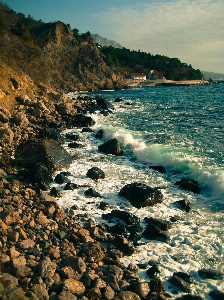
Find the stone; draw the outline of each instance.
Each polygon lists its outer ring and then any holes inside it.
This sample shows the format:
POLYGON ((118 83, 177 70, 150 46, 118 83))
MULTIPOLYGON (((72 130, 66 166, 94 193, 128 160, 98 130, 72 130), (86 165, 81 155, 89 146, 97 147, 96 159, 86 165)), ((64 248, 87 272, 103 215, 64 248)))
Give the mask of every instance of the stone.
POLYGON ((67 147, 68 146, 70 148, 76 149, 80 149, 84 147, 82 144, 75 142, 71 142, 73 143, 68 143, 67 147))
POLYGON ((188 200, 186 200, 182 199, 184 200, 179 200, 174 203, 178 205, 176 206, 180 206, 179 207, 187 212, 188 212, 192 209, 192 205, 190 201, 188 200))
POLYGON ((121 220, 127 224, 128 225, 135 225, 139 226, 140 224, 140 219, 136 216, 135 215, 128 212, 115 209, 116 210, 112 210, 109 214, 105 215, 104 213, 103 218, 111 221, 113 217, 114 218, 115 217, 121 220))
POLYGON ((58 300, 76 300, 77 298, 75 295, 68 291, 63 290, 60 294, 59 296, 58 294, 58 300))
POLYGON ((65 137, 67 137, 65 138, 71 140, 76 141, 80 140, 80 136, 78 134, 72 133, 67 133, 65 137))
POLYGON ((85 292, 87 296, 91 299, 97 299, 95 300, 100 299, 101 299, 101 293, 100 289, 95 287, 96 288, 87 289, 85 292))
POLYGON ((90 117, 86 116, 82 114, 77 114, 73 119, 72 124, 73 126, 78 127, 87 127, 95 125, 95 121, 90 117))
POLYGON ((198 270, 198 272, 199 276, 205 279, 211 279, 218 280, 224 278, 224 273, 213 269, 200 269, 202 270, 198 270))
POLYGON ((124 151, 123 150, 120 146, 120 145, 119 141, 116 138, 106 141, 106 142, 99 146, 98 147, 99 152, 104 152, 102 153, 111 154, 116 156, 120 156, 123 155, 124 151))
POLYGON ((218 290, 212 290, 209 294, 210 297, 214 300, 223 300, 224 298, 224 292, 222 292, 218 290))
POLYGON ((18 286, 18 280, 17 278, 13 276, 8 273, 2 273, 2 276, 0 278, 0 283, 2 283, 4 287, 10 289, 15 287, 18 286))
POLYGON ((88 177, 94 180, 103 179, 105 178, 105 174, 100 168, 96 167, 93 167, 87 171, 87 177, 88 177))
POLYGON ((131 255, 135 252, 134 247, 131 242, 128 241, 125 237, 118 235, 115 234, 113 239, 112 242, 117 248, 119 250, 125 255, 131 255))
POLYGON ((134 283, 131 283, 127 288, 128 290, 133 292, 137 294, 142 299, 143 299, 149 294, 150 290, 149 283, 147 282, 138 282, 134 283))
POLYGON ((75 272, 75 279, 79 280, 82 276, 86 270, 86 265, 82 258, 80 257, 69 256, 63 260, 63 266, 70 266, 75 272))
POLYGON ((25 250, 26 249, 33 248, 35 244, 35 242, 31 239, 27 238, 29 239, 24 240, 19 242, 18 245, 21 249, 25 250))
POLYGON ((103 260, 105 256, 105 254, 103 250, 101 248, 99 243, 97 242, 88 242, 83 244, 83 251, 86 255, 91 257, 92 258, 94 262, 98 262, 103 260))
POLYGON ((169 243, 170 239, 170 237, 166 230, 165 232, 158 227, 153 224, 151 224, 147 225, 147 226, 142 234, 143 237, 147 239, 154 240, 156 240, 164 242, 169 243))
POLYGON ((69 182, 69 180, 66 176, 61 173, 59 173, 59 175, 58 173, 54 179, 55 182, 59 184, 62 184, 66 182, 69 182))
POLYGON ((114 299, 115 293, 113 289, 108 285, 106 287, 101 290, 102 295, 103 299, 107 300, 111 300, 114 299))
POLYGON ((190 293, 191 290, 189 282, 186 281, 182 278, 176 275, 173 275, 169 280, 169 282, 177 287, 181 290, 185 292, 190 293))
POLYGON ((33 293, 37 296, 38 299, 47 300, 49 300, 49 297, 46 285, 43 283, 39 283, 41 284, 34 284, 32 288, 33 293))
POLYGON ((90 188, 84 192, 85 196, 90 197, 103 197, 99 194, 101 193, 96 192, 93 188, 90 188))
POLYGON ((49 277, 53 277, 53 276, 55 272, 57 267, 56 263, 51 261, 49 257, 46 257, 46 258, 40 261, 37 266, 38 274, 43 278, 49 277))
POLYGON ((171 223, 168 221, 155 218, 150 218, 146 217, 145 216, 144 221, 146 221, 148 225, 154 225, 158 227, 160 229, 164 231, 169 231, 167 230, 171 228, 171 223))
POLYGON ((13 142, 14 134, 14 133, 10 128, 0 127, 0 138, 1 144, 2 146, 7 145, 11 146, 13 142))
POLYGON ((114 300, 141 300, 141 299, 136 293, 129 291, 120 291, 114 298, 114 300))
POLYGON ((47 139, 40 139, 42 140, 34 139, 29 139, 21 142, 17 148, 15 155, 15 159, 18 164, 28 167, 31 167, 36 164, 41 163, 46 166, 50 170, 55 171, 64 168, 68 168, 72 162, 72 158, 70 154, 56 141, 47 139))
POLYGON ((138 208, 142 207, 151 206, 162 202, 163 195, 162 194, 158 189, 149 187, 149 186, 140 183, 134 182, 135 183, 128 184, 123 187, 118 194, 120 196, 130 201, 133 206, 138 208))
POLYGON ((38 183, 42 183, 46 184, 52 182, 53 180, 52 176, 52 172, 48 170, 48 169, 45 165, 41 163, 37 163, 29 170, 29 174, 33 182, 38 183))
POLYGON ((156 292, 158 294, 163 294, 166 290, 164 285, 160 278, 156 277, 158 278, 153 278, 150 282, 150 291, 152 292, 156 292))
POLYGON ((95 98, 98 106, 103 109, 106 110, 113 109, 113 105, 106 99, 101 96, 96 96, 95 98))
POLYGON ((199 182, 191 178, 182 178, 181 180, 176 182, 175 185, 179 185, 182 189, 187 190, 193 192, 197 194, 200 194, 201 190, 201 188, 199 182))
POLYGON ((71 278, 67 279, 65 279, 64 284, 64 288, 69 291, 73 293, 77 296, 81 296, 84 292, 85 291, 85 287, 83 283, 75 279, 71 278))
POLYGON ((22 127, 22 126, 26 127, 24 126, 28 126, 29 122, 29 119, 28 121, 26 114, 23 112, 19 112, 15 115, 14 119, 14 123, 18 126, 22 127))
POLYGON ((95 138, 104 138, 105 134, 104 130, 101 129, 95 134, 95 138))

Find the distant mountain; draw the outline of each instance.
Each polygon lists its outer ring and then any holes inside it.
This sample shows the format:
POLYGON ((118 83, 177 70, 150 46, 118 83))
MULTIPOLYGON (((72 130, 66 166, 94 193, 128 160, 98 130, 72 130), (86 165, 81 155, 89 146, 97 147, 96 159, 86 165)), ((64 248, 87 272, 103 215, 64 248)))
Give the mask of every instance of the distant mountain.
POLYGON ((209 72, 205 71, 201 71, 205 78, 207 80, 211 78, 213 79, 220 80, 218 79, 224 80, 224 74, 222 73, 209 72))
POLYGON ((111 46, 115 48, 123 48, 120 44, 113 40, 107 39, 108 38, 103 38, 103 37, 97 34, 91 34, 91 35, 95 42, 96 43, 102 46, 111 46))

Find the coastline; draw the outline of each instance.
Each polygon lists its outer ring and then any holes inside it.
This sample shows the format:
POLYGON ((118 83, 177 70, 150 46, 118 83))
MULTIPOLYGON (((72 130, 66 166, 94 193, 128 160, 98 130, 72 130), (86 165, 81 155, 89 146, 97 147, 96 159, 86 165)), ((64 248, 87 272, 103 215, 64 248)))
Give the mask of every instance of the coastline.
MULTIPOLYGON (((103 298, 108 299, 120 299, 122 293, 140 299, 144 298, 139 290, 146 289, 148 299, 151 297, 176 299, 176 295, 171 295, 167 292, 169 283, 162 282, 157 272, 150 277, 142 276, 146 271, 138 268, 134 254, 133 241, 129 241, 125 236, 118 240, 119 232, 106 234, 108 227, 101 222, 97 222, 105 212, 109 213, 113 208, 99 209, 100 203, 112 199, 126 181, 125 176, 122 183, 118 177, 116 186, 109 185, 117 174, 114 169, 109 170, 104 166, 107 176, 106 180, 109 189, 106 193, 103 180, 94 181, 86 176, 88 169, 111 161, 116 161, 119 168, 124 170, 124 174, 130 174, 129 167, 133 169, 133 181, 142 176, 142 171, 135 168, 136 163, 132 164, 125 158, 99 153, 96 146, 103 142, 99 139, 93 150, 88 143, 96 140, 94 137, 97 127, 92 129, 90 123, 74 126, 73 119, 81 112, 89 117, 100 109, 101 114, 106 116, 111 111, 111 103, 87 96, 78 95, 77 99, 69 100, 63 95, 55 95, 56 99, 60 98, 61 104, 57 106, 58 115, 54 122, 59 125, 59 119, 62 125, 60 132, 65 137, 65 133, 61 130, 67 128, 68 133, 76 131, 82 136, 77 149, 70 148, 74 166, 52 173, 54 180, 57 174, 61 174, 61 180, 46 187, 46 192, 40 184, 30 181, 27 173, 21 173, 20 168, 12 162, 11 175, 7 167, 3 167, 5 173, 2 183, 1 194, 4 200, 1 213, 2 220, 1 227, 4 231, 5 238, 1 239, 2 263, 6 271, 2 275, 1 281, 3 285, 9 282, 13 288, 6 292, 13 293, 16 287, 16 293, 24 294, 29 300, 34 294, 41 299, 50 299, 47 297, 76 297, 83 299, 103 298), (103 197, 92 197, 82 198, 87 188, 94 188, 98 192, 102 193, 103 197), (114 272, 119 272, 119 279, 108 278, 105 273, 109 271, 114 272), (74 184, 74 189, 67 192, 63 190, 69 181, 74 184), (80 152, 86 152, 84 159, 78 157, 80 152), (7 211, 8 201, 12 207, 11 211, 7 211), (63 198, 63 193, 68 193, 68 198, 63 198), (83 138, 85 142, 83 149, 81 142, 83 138), (73 204, 69 203, 70 199, 74 199, 73 204), (136 295, 136 283, 139 287, 136 295), (97 103, 105 106, 100 108, 97 103), (110 292, 110 297, 105 298, 110 292), (12 212, 13 217, 9 220, 12 212), (19 172, 22 177, 18 177, 19 172), (23 288, 19 287, 23 283, 23 288), (33 271, 34 275, 29 274, 33 271)), ((49 114, 46 110, 48 101, 44 100, 45 106, 38 107, 42 114, 34 119, 30 117, 30 109, 28 111, 27 118, 29 122, 38 121, 36 128, 46 133, 50 126, 51 122, 46 123, 46 119, 49 114), (42 120, 44 127, 39 129, 42 120)), ((152 248, 159 246, 161 256, 164 251, 170 252, 172 248, 168 244, 158 241, 151 241, 152 248)), ((142 249, 144 263, 149 270, 156 266, 147 264, 147 257, 156 258, 156 252, 142 249)), ((129 212, 132 217, 132 206, 126 203, 120 206, 121 199, 118 197, 114 207, 129 212)), ((20 122, 22 132, 30 132, 28 124, 24 115, 20 122)), ((156 207, 151 207, 148 211, 159 218, 160 214, 156 207)), ((177 297, 185 295, 187 291, 179 291, 177 297)), ((172 270, 167 274, 163 274, 166 278, 171 277, 172 270)), ((66 142, 66 147, 75 141, 70 140, 66 142)), ((158 173, 153 173, 156 182, 158 173)), ((55 107, 48 108, 52 113, 55 107)), ((28 104, 27 97, 24 103, 28 104)), ((32 107, 31 102, 27 108, 32 107)), ((184 226, 181 222, 178 226, 184 226)), ((173 216, 173 211, 169 211, 173 216)))
POLYGON ((205 85, 209 84, 209 81, 207 80, 186 80, 178 81, 162 79, 157 79, 159 80, 147 80, 143 81, 139 80, 128 80, 127 83, 129 87, 133 87, 140 86, 144 87, 163 86, 186 86, 201 85, 205 85))

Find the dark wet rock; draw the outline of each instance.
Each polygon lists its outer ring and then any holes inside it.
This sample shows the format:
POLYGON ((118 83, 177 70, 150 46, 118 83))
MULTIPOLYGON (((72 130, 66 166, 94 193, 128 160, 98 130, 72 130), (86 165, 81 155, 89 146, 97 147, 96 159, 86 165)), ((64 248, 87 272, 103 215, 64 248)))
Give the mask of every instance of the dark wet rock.
POLYGON ((158 294, 163 294, 166 290, 164 285, 160 278, 153 278, 150 282, 150 291, 152 292, 156 292, 158 294))
POLYGON ((224 273, 213 269, 200 269, 202 270, 198 270, 198 272, 199 276, 205 279, 211 279, 218 280, 224 278, 224 273))
POLYGON ((61 197, 62 195, 63 194, 59 191, 61 190, 59 190, 55 187, 52 187, 50 191, 50 196, 57 197, 61 197))
POLYGON ((107 237, 105 233, 105 229, 103 230, 97 226, 91 226, 89 229, 89 230, 91 237, 100 242, 104 242, 107 241, 107 237))
POLYGON ((106 210, 111 208, 111 205, 110 204, 105 202, 106 201, 101 201, 99 205, 99 208, 102 210, 106 210))
POLYGON ((101 129, 96 133, 95 138, 104 138, 105 135, 104 130, 101 129))
MULTIPOLYGON (((123 279, 124 272, 120 267, 113 265, 104 265, 102 266, 101 266, 96 269, 96 273, 98 273, 102 272, 104 276, 107 276, 109 274, 113 275, 118 281, 123 279)), ((106 282, 108 283, 107 280, 106 282)))
POLYGON ((145 217, 144 219, 147 223, 149 225, 154 225, 161 229, 161 230, 166 231, 171 228, 171 223, 168 221, 155 218, 151 218, 145 217))
POLYGON ((102 292, 102 299, 109 300, 110 300, 114 299, 115 293, 113 289, 108 285, 106 287, 102 289, 101 294, 102 292))
POLYGON ((128 184, 123 187, 118 194, 120 196, 125 198, 130 201, 133 206, 138 208, 147 206, 151 206, 157 203, 161 203, 162 201, 163 196, 161 192, 157 189, 156 188, 152 188, 144 184, 143 184, 135 182, 134 183, 128 184))
POLYGON ((170 238, 169 234, 165 231, 161 230, 160 228, 153 224, 149 224, 145 229, 142 235, 144 238, 152 240, 156 240, 164 242, 169 243, 170 239, 170 238))
POLYGON ((55 182, 59 184, 62 184, 66 182, 69 182, 69 180, 64 174, 60 173, 59 174, 58 173, 54 179, 55 182))
POLYGON ((192 209, 192 205, 190 201, 186 200, 182 199, 184 200, 179 200, 174 203, 178 206, 179 206, 179 207, 187 212, 188 212, 192 209))
POLYGON ((25 140, 21 142, 16 151, 15 155, 15 159, 18 164, 28 167, 31 167, 36 164, 41 163, 45 165, 49 170, 57 170, 63 168, 68 168, 72 162, 72 158, 68 152, 56 141, 47 139, 43 139, 39 140, 35 139, 28 139, 30 140, 25 140))
POLYGON ((122 102, 124 100, 118 97, 116 97, 114 101, 117 102, 122 102))
POLYGON ((180 297, 176 298, 176 300, 204 300, 204 298, 200 296, 187 294, 188 295, 183 295, 180 297))
POLYGON ((84 147, 83 145, 76 142, 71 142, 73 143, 68 143, 68 147, 71 148, 76 149, 80 149, 84 147))
POLYGON ((103 179, 105 178, 105 174, 101 169, 97 167, 92 167, 94 168, 89 169, 87 173, 87 177, 88 177, 94 180, 103 179))
POLYGON ((50 129, 43 130, 38 134, 38 138, 42 138, 43 139, 45 138, 54 140, 59 142, 62 143, 65 141, 64 137, 60 135, 60 132, 54 129, 48 128, 50 129))
POLYGON ((80 279, 86 270, 86 265, 84 261, 83 261, 81 257, 78 257, 70 256, 66 258, 65 258, 63 262, 63 266, 70 266, 75 272, 75 277, 78 281, 80 279))
POLYGON ((89 127, 94 125, 95 123, 95 121, 90 117, 86 116, 82 114, 77 114, 74 118, 72 124, 73 126, 80 127, 89 127))
POLYGON ((119 156, 123 155, 123 150, 120 146, 120 145, 119 141, 115 138, 106 142, 99 146, 98 145, 98 150, 101 152, 108 154, 113 154, 111 155, 119 156))
POLYGON ((85 196, 90 197, 103 197, 99 194, 101 193, 96 192, 93 188, 90 188, 84 192, 85 196))
POLYGON ((82 129, 82 132, 86 132, 91 133, 95 131, 90 128, 86 127, 82 129))
POLYGON ((114 237, 112 241, 112 242, 117 248, 119 250, 125 255, 131 255, 135 252, 134 247, 125 237, 118 235, 114 235, 114 237))
POLYGON ((224 292, 222 292, 218 290, 214 290, 210 292, 209 295, 212 299, 217 300, 223 300, 224 298, 224 292))
POLYGON ((53 181, 52 174, 52 173, 45 165, 41 163, 38 163, 33 166, 33 167, 29 169, 29 174, 31 178, 32 181, 38 183, 49 183, 53 181))
POLYGON ((95 99, 97 103, 97 105, 101 108, 105 110, 113 109, 113 105, 106 99, 101 96, 96 96, 95 99))
POLYGON ((133 292, 140 296, 141 299, 143 299, 149 294, 150 290, 149 283, 147 282, 138 282, 130 284, 127 288, 128 290, 133 292))
MULTIPOLYGON (((172 277, 169 280, 169 282, 177 287, 181 290, 185 292, 186 292, 190 293, 191 289, 190 287, 190 283, 183 279, 182 277, 186 278, 184 276, 180 277, 180 276, 175 275, 175 272, 172 277)), ((178 274, 177 272, 176 274, 178 274)))
POLYGON ((173 275, 176 276, 177 276, 190 284, 193 284, 194 280, 193 277, 188 274, 184 272, 174 272, 173 275))
POLYGON ((157 171, 163 174, 165 174, 165 168, 162 166, 149 166, 149 168, 157 171))
POLYGON ((160 271, 157 264, 154 265, 147 270, 146 273, 149 278, 153 278, 157 277, 160 272, 160 271))
POLYGON ((142 299, 135 293, 130 291, 120 291, 115 297, 114 299, 117 300, 138 300, 142 299))
POLYGON ((85 294, 91 299, 101 299, 101 290, 98 288, 97 287, 90 289, 86 289, 85 294))
POLYGON ((123 223, 119 222, 117 223, 113 226, 109 227, 108 230, 110 233, 120 234, 124 234, 126 231, 126 227, 123 223))
POLYGON ((187 190, 193 192, 197 194, 200 194, 201 190, 201 188, 199 182, 191 178, 182 178, 181 180, 176 182, 175 185, 179 185, 182 189, 187 190))
POLYGON ((119 210, 112 210, 110 213, 106 214, 103 215, 103 218, 108 220, 110 221, 115 217, 121 220, 127 224, 128 225, 135 225, 139 226, 140 224, 140 219, 134 215, 128 212, 119 210))
POLYGON ((67 183, 64 188, 64 190, 72 190, 80 188, 78 187, 80 186, 76 184, 71 182, 67 182, 67 183))
POLYGON ((94 262, 98 262, 104 259, 105 255, 104 251, 101 248, 99 243, 97 242, 88 242, 83 244, 83 251, 86 255, 91 257, 92 258, 94 262))
POLYGON ((78 134, 71 133, 67 133, 65 137, 67 138, 65 139, 73 140, 74 141, 78 141, 80 138, 78 134))

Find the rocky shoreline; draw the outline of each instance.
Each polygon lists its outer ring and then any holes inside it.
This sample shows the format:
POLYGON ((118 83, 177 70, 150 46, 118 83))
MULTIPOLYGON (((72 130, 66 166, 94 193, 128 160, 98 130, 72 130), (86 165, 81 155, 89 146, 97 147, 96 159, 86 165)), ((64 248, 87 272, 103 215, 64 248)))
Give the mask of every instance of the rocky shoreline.
MULTIPOLYGON (((141 235, 149 239, 156 239, 162 242, 169 242, 169 236, 168 231, 174 219, 169 222, 152 218, 145 220, 148 226, 143 230, 137 217, 124 211, 116 210, 106 213, 109 204, 104 201, 101 202, 102 216, 106 220, 116 217, 124 223, 123 227, 118 224, 111 227, 96 223, 88 213, 81 215, 74 215, 76 208, 72 208, 73 214, 60 208, 56 201, 61 192, 55 188, 50 188, 49 183, 54 180, 59 184, 66 183, 67 189, 71 190, 78 187, 68 180, 66 172, 61 172, 61 168, 67 168, 73 159, 78 159, 68 154, 62 146, 65 138, 60 134, 64 129, 76 127, 82 128, 83 132, 90 131, 95 121, 86 114, 98 111, 105 115, 112 112, 113 108, 110 102, 101 97, 92 98, 88 96, 71 99, 64 94, 45 89, 33 99, 23 94, 17 97, 18 104, 12 112, 0 107, 0 139, 1 143, 0 164, 0 192, 1 196, 0 213, 0 259, 1 263, 0 286, 0 299, 49 299, 53 300, 88 299, 154 299, 163 300, 175 297, 166 291, 165 286, 159 277, 158 267, 153 261, 144 266, 131 264, 126 267, 121 261, 121 257, 133 254, 135 247, 139 242, 141 235), (145 281, 138 274, 139 269, 146 269, 149 280, 145 281), (50 193, 45 193, 50 189, 50 193)), ((162 202, 162 194, 158 189, 154 189, 138 183, 124 186, 119 193, 121 197, 128 199, 133 206, 140 207, 162 202), (135 202, 137 197, 141 193, 140 201, 135 202)), ((203 297, 190 295, 190 286, 194 278, 183 272, 175 272, 169 282, 185 293, 180 299, 204 299, 203 297)), ((100 151, 106 154, 122 155, 123 151, 119 144, 115 139, 101 145, 100 151)), ((185 189, 200 193, 200 187, 197 182, 188 179, 175 183, 185 189)), ((200 269, 198 274, 203 278, 222 278, 223 274, 214 270, 200 269)), ((93 168, 88 171, 87 176, 93 180, 97 180, 105 177, 101 169, 93 168)), ((70 140, 70 147, 82 147, 77 143, 75 135, 67 135, 66 139, 70 140)), ((224 293, 212 290, 209 295, 213 299, 222 299, 224 293)), ((87 192, 87 197, 99 197, 91 187, 87 192)), ((179 203, 185 211, 191 210, 190 203, 179 203)), ((104 133, 99 131, 96 137, 102 137, 104 133)))

